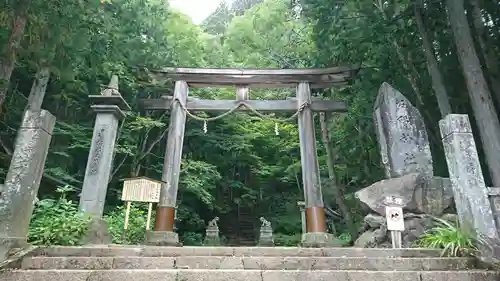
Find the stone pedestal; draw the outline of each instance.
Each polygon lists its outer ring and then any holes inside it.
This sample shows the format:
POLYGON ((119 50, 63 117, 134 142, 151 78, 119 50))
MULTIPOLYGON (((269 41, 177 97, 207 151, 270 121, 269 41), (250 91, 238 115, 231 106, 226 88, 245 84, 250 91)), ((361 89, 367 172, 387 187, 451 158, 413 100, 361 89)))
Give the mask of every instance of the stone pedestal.
POLYGON ((26 243, 27 237, 28 229, 40 183, 43 174, 45 162, 49 147, 54 126, 56 121, 55 117, 45 110, 37 111, 27 110, 24 116, 23 122, 18 132, 14 151, 4 185, 0 185, 0 262, 4 260, 14 248, 24 247, 26 243))
POLYGON ((88 226, 87 232, 80 242, 83 244, 93 244, 100 245, 111 244, 112 238, 109 232, 108 224, 105 220, 101 218, 93 217, 88 226))
POLYGON ((469 119, 467 115, 457 114, 449 114, 444 119, 439 122, 441 134, 453 190, 454 198, 461 227, 468 232, 474 233, 483 240, 489 242, 481 250, 481 254, 488 258, 500 258, 500 253, 494 253, 492 245, 499 245, 499 237, 489 198, 488 190, 485 184, 474 139, 469 119))
POLYGON ((209 222, 206 231, 205 239, 203 244, 207 246, 220 246, 221 244, 220 238, 219 235, 219 229, 217 223, 219 219, 220 218, 216 217, 214 219, 209 222))
POLYGON ((342 246, 338 243, 337 243, 334 235, 329 233, 319 232, 310 232, 302 234, 301 245, 303 247, 318 248, 333 247, 337 247, 342 246))
POLYGON ((211 230, 207 229, 205 238, 204 239, 203 245, 208 246, 220 246, 221 244, 220 238, 219 235, 219 230, 211 230))
POLYGON ((89 233, 85 236, 88 238, 96 238, 96 241, 88 240, 88 244, 95 244, 110 243, 110 240, 103 241, 101 238, 109 237, 109 232, 101 220, 103 214, 108 184, 113 164, 114 153, 119 121, 125 116, 122 110, 130 110, 129 106, 123 99, 118 91, 118 76, 113 76, 108 87, 99 95, 91 95, 89 97, 93 104, 92 109, 97 113, 89 156, 88 159, 79 206, 80 210, 92 216, 94 221, 90 224, 89 233))
POLYGON ((267 247, 271 247, 275 246, 272 229, 263 229, 265 230, 261 230, 260 233, 259 239, 258 246, 267 247))
POLYGON ((146 234, 146 243, 147 245, 156 246, 182 246, 182 243, 179 242, 179 239, 178 234, 172 231, 147 231, 146 234))
POLYGON ((271 247, 275 246, 273 236, 273 230, 270 222, 265 219, 266 218, 261 217, 260 219, 261 223, 259 239, 258 245, 260 246, 271 247))

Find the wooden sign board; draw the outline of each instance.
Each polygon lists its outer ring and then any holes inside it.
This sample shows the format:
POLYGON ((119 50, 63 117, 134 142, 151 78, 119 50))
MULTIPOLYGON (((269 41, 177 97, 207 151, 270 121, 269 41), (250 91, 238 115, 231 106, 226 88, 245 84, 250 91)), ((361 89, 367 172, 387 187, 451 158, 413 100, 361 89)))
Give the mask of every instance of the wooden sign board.
POLYGON ((158 203, 160 198, 160 194, 161 186, 162 182, 145 178, 134 178, 125 180, 122 192, 122 201, 133 202, 139 202, 158 203))
POLYGON ((404 231, 405 229, 403 213, 403 211, 402 207, 387 206, 386 209, 386 213, 387 229, 390 231, 404 231))

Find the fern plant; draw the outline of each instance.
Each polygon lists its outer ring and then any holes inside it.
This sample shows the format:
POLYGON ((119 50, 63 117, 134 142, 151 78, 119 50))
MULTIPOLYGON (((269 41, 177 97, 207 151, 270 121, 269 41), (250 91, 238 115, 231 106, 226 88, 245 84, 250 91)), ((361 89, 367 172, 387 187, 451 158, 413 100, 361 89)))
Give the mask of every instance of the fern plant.
POLYGON ((454 257, 474 256, 478 250, 477 246, 479 241, 471 234, 460 229, 458 222, 457 220, 454 224, 442 219, 434 218, 437 224, 437 226, 423 234, 415 243, 417 247, 442 249, 441 256, 454 257))

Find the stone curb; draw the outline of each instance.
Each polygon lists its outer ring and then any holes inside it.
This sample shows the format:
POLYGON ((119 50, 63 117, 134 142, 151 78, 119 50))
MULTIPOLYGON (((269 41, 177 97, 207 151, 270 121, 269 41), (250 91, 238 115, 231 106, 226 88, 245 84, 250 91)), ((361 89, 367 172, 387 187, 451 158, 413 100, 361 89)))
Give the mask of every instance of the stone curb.
POLYGON ((391 280, 399 281, 497 281, 500 277, 499 272, 483 271, 458 271, 452 272, 440 271, 430 272, 408 271, 337 271, 330 270, 318 271, 272 271, 250 270, 116 270, 92 271, 70 270, 32 270, 28 271, 8 271, 0 272, 0 281, 81 281, 97 280, 102 281, 130 280, 139 281, 228 281, 232 280, 257 281, 275 281, 279 280, 296 281, 324 281, 328 280, 343 281, 387 281, 391 280))
POLYGON ((253 270, 378 270, 392 270, 396 271, 421 270, 463 270, 475 268, 475 260, 466 258, 394 258, 334 257, 226 257, 204 256, 188 256, 184 257, 40 257, 24 258, 21 269, 66 269, 75 270, 79 269, 92 270, 133 269, 230 269, 253 270))
POLYGON ((278 256, 329 257, 440 257, 442 251, 433 249, 385 249, 363 248, 308 248, 286 247, 145 247, 95 246, 84 246, 82 247, 55 247, 41 248, 36 251, 35 255, 40 256, 62 257, 67 256, 92 257, 136 256, 153 257, 200 256, 278 256))

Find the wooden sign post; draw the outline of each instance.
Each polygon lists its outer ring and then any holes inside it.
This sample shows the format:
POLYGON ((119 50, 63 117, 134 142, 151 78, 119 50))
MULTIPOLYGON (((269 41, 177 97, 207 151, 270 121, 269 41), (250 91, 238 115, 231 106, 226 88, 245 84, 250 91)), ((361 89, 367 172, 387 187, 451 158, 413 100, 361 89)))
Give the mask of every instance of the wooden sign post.
POLYGON ((384 201, 385 205, 386 205, 385 209, 386 213, 387 229, 391 232, 392 248, 402 248, 402 233, 405 229, 404 223, 403 208, 404 204, 403 203, 403 198, 398 197, 394 196, 387 196, 384 201))
POLYGON ((149 203, 146 224, 146 230, 150 230, 150 226, 152 211, 153 203, 157 203, 159 202, 161 186, 163 182, 156 180, 150 179, 146 177, 140 177, 136 178, 126 179, 125 178, 122 193, 122 201, 126 202, 125 220, 124 225, 123 237, 123 241, 125 241, 127 229, 128 229, 129 219, 131 207, 131 202, 145 202, 149 203))

